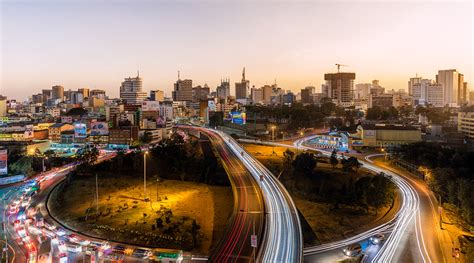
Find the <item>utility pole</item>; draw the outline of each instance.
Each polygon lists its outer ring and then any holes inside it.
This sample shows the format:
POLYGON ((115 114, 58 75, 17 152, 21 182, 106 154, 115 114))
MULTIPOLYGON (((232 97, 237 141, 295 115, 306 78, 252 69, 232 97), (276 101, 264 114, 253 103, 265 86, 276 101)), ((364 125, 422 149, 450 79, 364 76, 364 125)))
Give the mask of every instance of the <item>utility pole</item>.
POLYGON ((96 184, 96 212, 98 215, 99 211, 98 209, 99 199, 98 183, 98 180, 97 173, 95 174, 96 184))
POLYGON ((149 151, 145 151, 144 156, 144 200, 147 201, 146 192, 146 159, 148 152, 149 151))
MULTIPOLYGON (((276 126, 273 125, 271 128, 272 130, 272 141, 273 143, 275 142, 274 133, 276 126)), ((272 151, 272 155, 275 154, 274 147, 275 149, 275 145, 273 144, 272 151)))

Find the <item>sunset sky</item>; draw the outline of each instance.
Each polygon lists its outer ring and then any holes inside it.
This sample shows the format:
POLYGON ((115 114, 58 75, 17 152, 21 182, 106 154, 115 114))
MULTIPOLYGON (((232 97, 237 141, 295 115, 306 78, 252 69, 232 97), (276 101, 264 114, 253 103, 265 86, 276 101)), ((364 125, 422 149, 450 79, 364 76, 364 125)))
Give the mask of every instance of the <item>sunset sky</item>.
POLYGON ((13 98, 21 99, 57 84, 73 90, 83 87, 105 89, 110 97, 118 96, 119 86, 124 77, 135 76, 138 69, 143 78, 145 90, 162 89, 169 96, 180 69, 182 78, 191 78, 194 85, 207 83, 213 90, 223 77, 230 77, 232 83, 240 80, 244 65, 251 85, 260 86, 273 83, 275 78, 280 87, 297 91, 308 85, 319 87, 323 82, 323 73, 336 71, 335 63, 348 64, 344 71, 356 72, 356 83, 379 79, 382 85, 389 89, 406 89, 408 79, 416 74, 433 80, 438 69, 457 68, 471 84, 473 80, 473 5, 471 1, 430 2, 394 1, 375 2, 355 1, 317 1, 293 3, 293 1, 207 1, 40 1, 0 1, 0 94, 13 98))

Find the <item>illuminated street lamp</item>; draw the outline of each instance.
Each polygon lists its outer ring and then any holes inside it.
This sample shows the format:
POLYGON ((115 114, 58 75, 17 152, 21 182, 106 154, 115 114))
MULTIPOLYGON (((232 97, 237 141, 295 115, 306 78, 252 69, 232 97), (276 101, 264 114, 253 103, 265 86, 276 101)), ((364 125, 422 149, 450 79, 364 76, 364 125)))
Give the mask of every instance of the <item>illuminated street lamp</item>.
POLYGON ((385 149, 383 148, 382 147, 381 151, 384 152, 384 159, 386 162, 387 158, 387 153, 385 149))
POLYGON ((148 152, 149 151, 145 151, 144 154, 144 200, 146 201, 149 199, 146 196, 146 159, 148 152))

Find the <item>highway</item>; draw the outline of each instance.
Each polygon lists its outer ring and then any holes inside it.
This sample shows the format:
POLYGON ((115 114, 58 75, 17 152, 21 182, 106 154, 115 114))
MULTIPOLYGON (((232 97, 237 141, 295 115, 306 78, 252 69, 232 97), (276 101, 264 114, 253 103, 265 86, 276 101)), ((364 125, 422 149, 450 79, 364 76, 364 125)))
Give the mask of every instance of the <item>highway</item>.
MULTIPOLYGON (((246 152, 234 139, 221 131, 197 127, 183 126, 179 128, 190 128, 201 131, 211 137, 211 140, 219 153, 224 153, 223 158, 225 167, 229 161, 226 159, 229 157, 233 158, 236 163, 235 165, 240 171, 239 175, 244 175, 253 182, 257 182, 263 197, 265 213, 263 234, 257 237, 258 245, 258 251, 256 255, 256 262, 302 262, 303 241, 300 223, 297 210, 295 205, 289 194, 281 183, 259 162, 251 155, 246 152)), ((220 262, 223 256, 210 258, 220 262)), ((234 171, 230 170, 229 177, 234 177, 234 171)), ((236 185, 232 188, 240 189, 236 185)), ((235 224, 231 221, 231 225, 235 224)), ((248 236, 246 239, 249 242, 248 236)))
POLYGON ((224 236, 219 242, 210 257, 210 261, 217 262, 245 262, 254 261, 257 255, 257 248, 251 247, 251 236, 256 235, 257 241, 261 239, 264 227, 264 203, 261 191, 257 182, 239 159, 236 154, 229 149, 224 141, 217 133, 204 129, 200 129, 210 140, 220 158, 227 173, 232 186, 234 198, 234 208, 233 213, 228 222, 224 236))
MULTIPOLYGON (((370 158, 375 156, 366 156, 363 160, 359 159, 363 166, 370 170, 378 173, 382 172, 390 178, 398 188, 402 196, 402 206, 394 218, 388 222, 378 226, 375 228, 348 239, 311 248, 305 249, 305 262, 324 262, 344 259, 346 257, 342 252, 342 248, 353 242, 367 243, 368 238, 377 233, 383 233, 387 236, 385 241, 380 245, 375 246, 371 245, 366 246, 364 253, 364 262, 449 262, 441 245, 439 225, 439 219, 437 215, 435 203, 425 184, 409 176, 397 173, 388 167, 375 164, 370 158)), ((304 143, 311 139, 315 136, 311 136, 295 141, 294 146, 299 149, 308 149, 315 150, 304 143)), ((327 156, 331 155, 331 152, 321 149, 316 149, 327 156)))

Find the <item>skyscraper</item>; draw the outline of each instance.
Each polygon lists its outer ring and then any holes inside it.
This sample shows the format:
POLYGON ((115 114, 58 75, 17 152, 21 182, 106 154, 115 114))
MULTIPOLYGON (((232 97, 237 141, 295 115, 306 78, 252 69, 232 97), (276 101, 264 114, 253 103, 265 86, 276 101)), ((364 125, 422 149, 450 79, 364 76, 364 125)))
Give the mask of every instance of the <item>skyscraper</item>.
POLYGON ((460 104, 460 90, 462 89, 463 83, 463 76, 460 77, 461 74, 455 69, 450 69, 446 70, 439 70, 436 76, 436 82, 442 84, 444 88, 444 104, 447 104, 451 106, 455 106, 460 104))
POLYGON ((43 88, 42 93, 43 104, 46 104, 49 98, 50 99, 51 99, 52 91, 53 90, 44 89, 43 88))
POLYGON ((344 107, 348 107, 354 105, 354 94, 353 96, 354 81, 356 76, 355 73, 347 73, 340 72, 336 73, 328 73, 324 75, 326 83, 327 89, 327 93, 328 97, 332 99, 338 106, 344 107))
POLYGON ((56 85, 52 87, 52 91, 51 98, 54 100, 58 100, 63 101, 64 99, 64 87, 59 85, 56 85))
POLYGON ((435 83, 431 80, 427 79, 422 79, 419 83, 415 83, 412 87, 412 97, 414 105, 431 105, 435 107, 444 107, 444 93, 443 84, 435 83))
POLYGON ((192 101, 193 98, 192 93, 192 88, 193 90, 192 84, 192 80, 190 79, 181 80, 179 77, 179 73, 178 75, 178 79, 174 85, 174 90, 172 94, 173 101, 192 101))
POLYGON ((241 82, 236 82, 235 85, 236 95, 236 99, 246 99, 248 95, 249 85, 249 81, 245 79, 245 68, 244 66, 242 74, 242 78, 241 82))
POLYGON ((270 85, 265 85, 262 87, 263 95, 263 102, 268 105, 271 104, 271 100, 272 92, 273 87, 270 85))
POLYGON ((140 104, 146 99, 147 95, 146 91, 142 91, 142 80, 139 76, 139 73, 137 73, 137 77, 133 78, 129 77, 130 78, 125 78, 120 87, 120 98, 126 101, 127 104, 140 104))
POLYGON ((82 88, 78 89, 78 92, 82 93, 83 98, 88 98, 89 96, 89 88, 82 88))
POLYGON ((230 81, 227 77, 226 79, 221 79, 221 82, 219 86, 217 86, 216 90, 216 94, 217 98, 222 99, 226 99, 229 95, 230 97, 230 81))
POLYGON ((161 102, 164 101, 164 92, 161 90, 153 90, 151 91, 150 92, 150 99, 153 101, 157 101, 161 102))
POLYGON ((263 93, 262 89, 258 88, 254 88, 256 87, 254 85, 251 89, 251 99, 253 104, 257 104, 262 103, 263 97, 263 93))
POLYGON ((408 92, 411 97, 412 95, 412 93, 413 85, 416 84, 420 83, 422 79, 422 77, 418 77, 417 74, 415 77, 411 78, 410 79, 408 82, 408 92))

